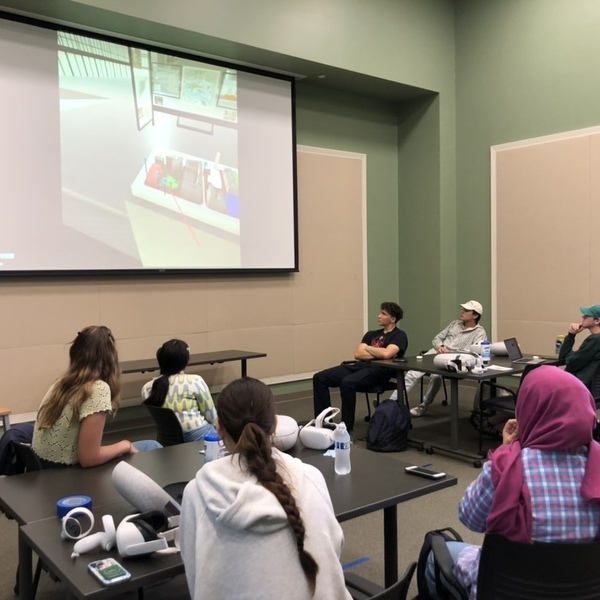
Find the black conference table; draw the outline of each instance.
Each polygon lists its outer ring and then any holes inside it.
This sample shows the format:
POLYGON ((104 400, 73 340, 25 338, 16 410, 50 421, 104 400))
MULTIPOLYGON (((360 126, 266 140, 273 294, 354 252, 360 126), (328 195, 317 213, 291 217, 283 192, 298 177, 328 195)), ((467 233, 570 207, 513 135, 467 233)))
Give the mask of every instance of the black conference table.
MULTIPOLYGON (((268 354, 256 352, 240 350, 226 350, 220 351, 191 354, 187 366, 196 366, 218 364, 239 361, 241 362, 241 377, 247 377, 247 360, 266 357, 268 354)), ((159 369, 158 362, 155 358, 144 359, 120 362, 121 370, 123 374, 142 373, 154 371, 159 369)))
MULTIPOLYGON (((60 539, 60 524, 56 516, 56 501, 61 497, 78 494, 92 496, 95 516, 100 524, 102 514, 113 514, 117 522, 124 516, 136 511, 119 495, 112 483, 111 474, 116 461, 91 469, 74 468, 42 471, 0 479, 0 507, 22 525, 19 529, 19 555, 20 597, 30 600, 32 589, 32 548, 41 557, 45 565, 64 582, 71 596, 77 598, 107 598, 119 593, 140 588, 184 572, 179 555, 154 555, 132 559, 119 559, 116 551, 93 551, 74 560, 70 557, 73 543, 60 539), (104 587, 86 572, 88 562, 108 555, 117 558, 132 574, 132 579, 114 588, 104 587)), ((319 469, 324 475, 331 497, 336 516, 340 522, 381 510, 384 518, 384 550, 385 586, 392 585, 398 578, 397 504, 458 484, 452 475, 440 480, 430 480, 408 475, 403 471, 407 463, 355 446, 352 451, 352 473, 343 476, 335 475, 332 457, 323 456, 323 452, 305 449, 298 445, 291 453, 319 469)), ((202 443, 192 442, 129 456, 124 459, 148 475, 161 486, 191 479, 203 464, 202 443)))
MULTIPOLYGON (((372 364, 383 366, 395 371, 398 375, 397 380, 398 398, 406 397, 404 374, 411 370, 421 371, 426 374, 437 374, 450 381, 451 392, 450 397, 450 446, 439 444, 429 444, 426 450, 431 453, 436 449, 449 454, 474 461, 475 466, 481 466, 481 455, 459 450, 459 418, 458 385, 460 380, 469 380, 478 382, 487 381, 495 382, 500 377, 520 374, 527 367, 527 363, 512 363, 508 357, 493 356, 486 371, 480 374, 468 372, 462 373, 451 372, 435 366, 433 362, 435 354, 418 357, 406 357, 401 360, 374 360, 372 364), (496 365, 499 369, 495 369, 496 365)), ((539 361, 548 364, 557 364, 555 359, 543 358, 539 361)))

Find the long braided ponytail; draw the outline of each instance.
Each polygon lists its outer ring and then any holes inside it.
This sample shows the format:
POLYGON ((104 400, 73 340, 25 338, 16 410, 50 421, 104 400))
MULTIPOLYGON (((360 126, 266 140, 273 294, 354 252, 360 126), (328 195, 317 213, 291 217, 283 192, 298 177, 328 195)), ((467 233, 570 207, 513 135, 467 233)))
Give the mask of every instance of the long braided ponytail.
POLYGON ((270 388, 263 383, 253 378, 242 378, 232 382, 225 387, 219 396, 217 404, 217 412, 219 427, 225 430, 236 444, 236 451, 245 458, 249 472, 257 478, 258 482, 275 496, 284 510, 296 541, 300 564, 313 594, 315 589, 318 566, 311 554, 304 549, 305 535, 305 527, 293 494, 276 469, 276 464, 272 456, 271 434, 275 423, 275 412, 274 399, 270 388))

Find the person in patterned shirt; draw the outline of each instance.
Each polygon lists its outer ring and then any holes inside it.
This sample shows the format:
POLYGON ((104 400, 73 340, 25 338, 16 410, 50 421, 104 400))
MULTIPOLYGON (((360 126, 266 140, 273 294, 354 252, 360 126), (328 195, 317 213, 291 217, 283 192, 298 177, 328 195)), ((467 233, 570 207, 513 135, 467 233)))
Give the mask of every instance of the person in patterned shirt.
MULTIPOLYGON (((471 530, 482 533, 497 533, 512 541, 524 543, 541 542, 588 542, 597 539, 600 520, 600 446, 592 437, 596 422, 595 402, 589 391, 578 378, 554 366, 540 366, 530 373, 522 384, 516 409, 516 419, 508 420, 503 432, 503 445, 494 451, 479 477, 468 487, 459 505, 459 520, 471 530)), ((458 542, 446 542, 454 563, 453 572, 472 600, 476 600, 480 547, 458 542)), ((431 554, 427 571, 428 586, 433 597, 438 598, 431 554)))
POLYGON ((156 354, 160 369, 161 375, 145 384, 141 393, 145 404, 171 409, 176 415, 181 424, 185 441, 192 441, 203 440, 207 434, 216 432, 214 425, 216 414, 214 403, 209 389, 203 378, 195 374, 185 374, 184 370, 189 360, 189 347, 185 341, 177 339, 171 339, 163 344, 158 350, 156 354))
POLYGON ((390 359, 403 356, 408 346, 408 340, 405 332, 397 328, 397 322, 403 318, 403 309, 395 302, 383 302, 380 307, 378 323, 382 328, 365 333, 354 354, 355 360, 315 373, 313 377, 313 392, 315 417, 331 405, 329 388, 339 387, 342 401, 342 419, 348 430, 352 432, 355 418, 356 392, 367 391, 388 381, 394 372, 385 367, 371 365, 370 361, 377 359, 390 359))

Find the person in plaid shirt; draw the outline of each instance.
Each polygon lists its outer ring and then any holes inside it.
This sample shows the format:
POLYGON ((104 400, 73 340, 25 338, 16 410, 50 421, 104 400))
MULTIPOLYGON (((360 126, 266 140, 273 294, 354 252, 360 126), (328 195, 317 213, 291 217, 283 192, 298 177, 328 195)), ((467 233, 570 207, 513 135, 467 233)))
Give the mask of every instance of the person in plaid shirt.
MULTIPOLYGON (((492 453, 481 474, 467 489, 459 505, 459 519, 467 527, 475 532, 500 534, 513 541, 524 542, 592 541, 598 536, 600 521, 600 445, 591 438, 597 421, 594 399, 583 383, 572 375, 552 366, 541 366, 531 372, 522 384, 516 409, 516 418, 508 421, 503 432, 503 445, 492 453)), ((477 597, 477 582, 480 547, 458 542, 447 542, 454 561, 453 572, 473 600, 477 597)), ((436 598, 432 555, 427 574, 431 596, 436 598)))

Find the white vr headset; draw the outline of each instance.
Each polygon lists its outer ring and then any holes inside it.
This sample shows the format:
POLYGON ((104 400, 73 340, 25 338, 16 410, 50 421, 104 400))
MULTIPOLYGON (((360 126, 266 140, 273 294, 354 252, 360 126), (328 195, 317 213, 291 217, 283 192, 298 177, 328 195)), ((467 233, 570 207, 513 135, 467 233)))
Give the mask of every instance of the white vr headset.
POLYGON ((476 372, 480 369, 482 369, 482 360, 480 356, 467 353, 441 353, 434 356, 433 363, 437 368, 457 373, 476 372))
POLYGON ((162 511, 152 510, 144 513, 140 513, 127 516, 119 524, 116 531, 116 541, 119 554, 124 557, 141 555, 155 552, 166 553, 179 552, 179 516, 168 518, 162 511), (168 546, 168 541, 174 541, 175 547, 168 546))
POLYGON ((336 425, 331 420, 339 414, 340 409, 335 407, 329 407, 323 411, 314 419, 310 421, 300 429, 299 438, 302 444, 309 449, 321 450, 325 450, 333 445, 333 436, 336 425))

